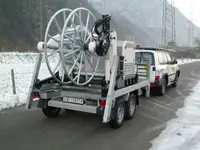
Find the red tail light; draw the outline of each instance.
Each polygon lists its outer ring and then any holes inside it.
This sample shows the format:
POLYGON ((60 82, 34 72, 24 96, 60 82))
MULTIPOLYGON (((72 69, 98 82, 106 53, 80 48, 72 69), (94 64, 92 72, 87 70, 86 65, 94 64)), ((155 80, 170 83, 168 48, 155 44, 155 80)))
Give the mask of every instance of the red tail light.
POLYGON ((151 87, 156 87, 156 84, 155 83, 151 83, 150 86, 151 87))
POLYGON ((155 80, 159 80, 160 78, 160 76, 155 76, 155 80))
POLYGON ((101 100, 100 103, 100 107, 105 107, 106 103, 106 100, 101 100))
POLYGON ((33 94, 33 99, 39 100, 40 98, 39 92, 35 92, 34 96, 33 94))

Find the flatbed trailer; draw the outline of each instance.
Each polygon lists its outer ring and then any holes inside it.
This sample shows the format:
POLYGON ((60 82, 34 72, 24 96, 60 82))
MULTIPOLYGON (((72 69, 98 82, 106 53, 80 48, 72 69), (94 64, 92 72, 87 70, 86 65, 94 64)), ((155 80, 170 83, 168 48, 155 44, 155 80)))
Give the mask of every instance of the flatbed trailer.
MULTIPOLYGON (((101 86, 95 86, 82 87, 71 85, 61 85, 58 83, 50 83, 55 79, 51 78, 53 77, 42 80, 38 80, 38 76, 42 60, 42 55, 43 54, 39 53, 36 63, 32 80, 31 85, 29 90, 28 99, 25 108, 29 110, 32 106, 34 98, 34 94, 39 93, 40 99, 37 106, 40 108, 45 108, 49 107, 66 109, 67 110, 71 110, 95 114, 103 116, 103 123, 107 123, 110 122, 112 116, 111 112, 115 106, 116 102, 122 99, 123 101, 127 102, 132 94, 134 94, 136 99, 134 99, 136 103, 135 108, 139 103, 139 98, 142 89, 146 89, 146 97, 150 97, 150 90, 149 73, 148 75, 149 69, 148 65, 143 65, 137 64, 138 71, 143 72, 143 80, 140 80, 139 82, 132 85, 128 85, 123 88, 115 90, 114 87, 115 87, 117 71, 118 61, 119 60, 118 56, 115 56, 114 61, 114 65, 112 68, 111 78, 107 94, 102 97, 102 91, 101 86), (81 102, 73 103, 65 102, 65 98, 74 98, 76 99, 87 100, 92 103, 81 102), (101 105, 100 100, 105 100, 106 102, 105 104, 101 105)), ((53 117, 47 115, 49 117, 53 117)), ((115 127, 116 128, 119 126, 115 127)))
MULTIPOLYGON (((59 81, 59 71, 54 74, 50 77, 42 80, 38 80, 38 76, 42 61, 43 55, 43 49, 48 48, 56 48, 55 43, 52 47, 52 42, 49 47, 48 43, 37 44, 43 48, 38 48, 39 52, 37 58, 26 105, 26 109, 31 109, 35 95, 39 95, 39 98, 37 107, 42 109, 45 116, 50 117, 55 117, 59 114, 61 109, 78 111, 83 112, 96 114, 102 116, 103 123, 109 123, 112 128, 120 128, 123 124, 124 120, 133 118, 136 110, 136 105, 139 105, 140 89, 146 89, 146 97, 150 97, 150 84, 149 80, 150 74, 150 61, 146 64, 135 64, 134 42, 124 41, 120 46, 117 40, 116 32, 113 29, 109 36, 114 37, 110 44, 109 50, 106 53, 104 59, 105 64, 104 73, 89 73, 82 75, 79 67, 79 71, 73 73, 81 80, 92 79, 86 83, 84 81, 80 87, 78 80, 77 83, 68 76, 69 78, 64 76, 62 81, 59 81), (139 79, 138 74, 143 76, 142 80, 139 79), (65 80, 69 81, 73 82, 65 82, 65 80)), ((94 42, 91 42, 87 50, 91 52, 95 51, 93 46, 94 42)), ((76 11, 87 10, 84 8, 78 8, 70 13, 69 17, 71 17, 76 11)), ((57 14, 67 10, 62 9, 57 14)), ((45 58, 47 62, 47 55, 45 50, 45 58)), ((77 30, 75 26, 74 30, 77 30)), ((66 30, 62 31, 66 33, 66 30)), ((49 67, 48 63, 46 67, 49 67)))

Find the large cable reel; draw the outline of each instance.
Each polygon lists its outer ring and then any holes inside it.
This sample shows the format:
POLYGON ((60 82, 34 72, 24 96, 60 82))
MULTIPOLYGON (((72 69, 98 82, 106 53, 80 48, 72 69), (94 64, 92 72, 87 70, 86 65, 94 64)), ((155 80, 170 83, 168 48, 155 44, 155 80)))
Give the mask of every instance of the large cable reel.
POLYGON ((46 61, 47 67, 50 73, 57 82, 61 84, 67 84, 71 82, 77 85, 85 85, 91 81, 97 71, 99 62, 99 58, 92 58, 96 57, 90 53, 90 52, 86 50, 88 46, 87 45, 91 42, 92 38, 90 31, 96 19, 92 13, 88 9, 84 8, 78 8, 72 11, 73 10, 65 8, 56 12, 51 18, 48 24, 46 29, 43 47, 46 61), (50 63, 52 57, 56 59, 56 64, 54 68, 50 63), (60 77, 55 73, 59 71, 60 77), (82 15, 86 16, 87 18, 84 18, 82 15), (84 79, 80 77, 84 75, 84 79), (88 71, 90 69, 92 73, 88 71), (68 80, 66 82, 66 76, 68 80), (86 20, 84 24, 84 19, 86 20), (86 67, 89 65, 91 67, 86 67), (95 65, 94 60, 96 63, 95 65))
MULTIPOLYGON (((63 26, 67 18, 65 17, 68 15, 73 11, 70 9, 65 8, 58 11, 53 15, 48 23, 45 34, 44 40, 43 44, 42 42, 41 44, 44 50, 44 54, 47 67, 49 71, 52 76, 57 82, 61 84, 65 84, 69 83, 69 81, 65 82, 64 79, 64 72, 61 72, 62 75, 59 77, 58 73, 62 64, 60 55, 61 49, 60 50, 61 34, 62 30, 61 26, 58 21, 58 19, 61 23, 61 16, 63 20, 62 22, 63 26), (56 64, 54 68, 50 62, 53 57, 56 62, 56 64)), ((37 44, 39 45, 41 43, 37 44)), ((41 46, 37 46, 40 47, 42 47, 41 46)))
POLYGON ((44 48, 46 64, 50 73, 57 82, 61 84, 66 84, 73 83, 80 86, 88 84, 93 78, 97 72, 99 64, 100 57, 106 55, 108 50, 110 41, 109 38, 109 24, 110 16, 104 16, 103 19, 96 20, 95 16, 86 8, 81 7, 74 10, 68 9, 62 9, 56 12, 51 18, 47 26, 43 47, 44 48), (50 62, 50 57, 55 56, 57 63, 53 70, 50 62), (102 29, 99 33, 97 29, 98 28, 102 25, 102 29), (54 23, 55 27, 52 27, 54 23))
POLYGON ((90 31, 96 19, 92 13, 87 9, 82 7, 76 9, 71 12, 65 22, 61 36, 61 49, 65 49, 66 44, 65 43, 65 39, 67 39, 71 41, 71 48, 69 52, 61 51, 61 57, 62 61, 64 68, 65 72, 68 77, 74 84, 79 85, 85 85, 89 83, 95 75, 97 71, 99 63, 99 56, 95 55, 95 53, 91 53, 89 50, 89 43, 93 41, 92 35, 90 31), (74 62, 71 65, 69 64, 66 66, 65 60, 74 62), (71 35, 69 31, 74 31, 71 35), (69 56, 72 55, 72 58, 71 61, 69 56), (75 68, 76 65, 79 68, 75 68))

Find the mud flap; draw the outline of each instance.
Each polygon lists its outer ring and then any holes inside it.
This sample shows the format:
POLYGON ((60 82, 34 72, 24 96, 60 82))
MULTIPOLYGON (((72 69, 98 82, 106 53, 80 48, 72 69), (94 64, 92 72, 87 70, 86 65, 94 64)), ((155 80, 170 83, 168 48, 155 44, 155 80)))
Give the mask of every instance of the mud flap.
POLYGON ((50 100, 39 99, 37 106, 39 108, 47 108, 48 106, 48 101, 50 100))

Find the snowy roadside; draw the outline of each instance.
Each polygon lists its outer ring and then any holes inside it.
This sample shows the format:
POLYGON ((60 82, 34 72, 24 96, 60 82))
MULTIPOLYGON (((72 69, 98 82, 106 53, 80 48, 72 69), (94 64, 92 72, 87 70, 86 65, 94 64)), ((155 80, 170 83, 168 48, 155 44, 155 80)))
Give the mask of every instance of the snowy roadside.
MULTIPOLYGON (((28 92, 32 77, 34 69, 35 61, 36 61, 37 53, 19 53, 15 52, 13 53, 0 53, 0 104, 0 111, 7 108, 10 108, 22 105, 26 103, 28 92), (15 75, 16 95, 13 95, 12 90, 11 73, 11 69, 13 69, 15 75)), ((43 62, 41 66, 39 75, 39 79, 42 79, 50 76, 49 72, 46 66, 44 59, 43 58, 43 62)), ((50 60, 53 62, 56 60, 52 59, 50 60)), ((52 63, 53 66, 56 63, 52 63)))
POLYGON ((177 59, 178 64, 181 65, 190 63, 200 61, 200 59, 177 59))
MULTIPOLYGON (((0 72, 0 111, 3 109, 10 108, 22 105, 26 103, 29 88, 31 81, 33 73, 34 64, 0 64, 0 70, 4 70, 0 72), (11 69, 14 69, 15 78, 16 92, 18 94, 14 95, 13 96, 12 90, 11 73, 11 69)), ((50 75, 46 66, 47 65, 43 63, 41 66, 41 69, 39 75, 39 79, 42 79, 46 77, 49 77, 50 75)))
POLYGON ((180 109, 176 112, 177 118, 173 119, 167 123, 167 126, 165 130, 163 130, 161 134, 155 139, 151 142, 152 146, 150 150, 200 150, 200 120, 199 122, 200 114, 200 80, 195 87, 192 90, 191 94, 185 100, 185 102, 184 107, 180 109))

